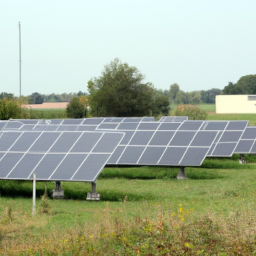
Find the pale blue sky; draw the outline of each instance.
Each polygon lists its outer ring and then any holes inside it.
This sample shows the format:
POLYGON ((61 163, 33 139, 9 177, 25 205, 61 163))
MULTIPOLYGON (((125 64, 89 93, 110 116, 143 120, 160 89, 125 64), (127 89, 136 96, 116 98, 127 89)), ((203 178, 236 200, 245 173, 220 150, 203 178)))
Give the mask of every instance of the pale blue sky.
POLYGON ((117 0, 68 0, 0 0, 0 92, 5 91, 19 95, 19 81, 18 22, 21 21, 22 37, 22 94, 26 95, 36 92, 46 94, 55 93, 87 91, 87 83, 90 78, 99 76, 104 66, 116 57, 132 66, 136 66, 145 77, 145 82, 152 82, 157 89, 168 89, 172 83, 178 83, 183 91, 206 90, 213 88, 223 89, 230 81, 235 82, 242 76, 250 74, 256 74, 256 65, 255 61, 256 53, 256 0, 250 0, 214 0, 164 0, 131 0, 127 1, 117 0))

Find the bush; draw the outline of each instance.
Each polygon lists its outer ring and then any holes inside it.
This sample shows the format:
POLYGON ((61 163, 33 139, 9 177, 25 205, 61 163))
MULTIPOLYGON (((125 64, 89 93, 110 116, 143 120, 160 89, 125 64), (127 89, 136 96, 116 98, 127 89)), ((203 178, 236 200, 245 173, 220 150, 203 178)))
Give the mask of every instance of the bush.
POLYGON ((14 101, 16 100, 10 99, 5 98, 1 100, 0 101, 0 120, 8 120, 12 118, 16 118, 17 119, 21 117, 21 114, 22 110, 18 103, 18 102, 14 101))
POLYGON ((81 100, 80 101, 80 97, 74 97, 67 106, 66 110, 67 116, 67 117, 72 118, 81 118, 86 117, 87 112, 87 108, 85 103, 81 100))
POLYGON ((202 110, 197 107, 193 105, 187 105, 181 104, 183 105, 178 105, 174 111, 174 115, 177 116, 188 116, 189 120, 206 120, 207 115, 206 111, 202 110))

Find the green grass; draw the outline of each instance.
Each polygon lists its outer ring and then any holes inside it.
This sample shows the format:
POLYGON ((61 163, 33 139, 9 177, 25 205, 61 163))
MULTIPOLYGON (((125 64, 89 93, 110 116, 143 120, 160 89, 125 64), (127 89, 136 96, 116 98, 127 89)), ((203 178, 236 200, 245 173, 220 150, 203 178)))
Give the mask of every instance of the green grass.
POLYGON ((215 104, 198 104, 200 105, 195 105, 202 110, 206 111, 207 112, 215 112, 216 110, 215 104))
POLYGON ((29 110, 28 110, 30 117, 30 119, 62 119, 67 118, 66 114, 66 110, 64 109, 31 109, 29 110))
MULTIPOLYGON (((254 211, 256 207, 256 173, 253 165, 239 165, 237 160, 208 159, 203 164, 204 168, 186 168, 187 180, 178 180, 174 178, 178 172, 178 168, 158 167, 124 168, 105 168, 97 182, 97 191, 101 196, 101 202, 90 202, 85 200, 87 192, 91 190, 90 184, 79 182, 63 182, 62 186, 65 191, 66 200, 57 200, 47 199, 47 204, 40 198, 44 193, 44 182, 37 182, 37 217, 31 218, 32 196, 32 182, 0 181, 0 246, 0 254, 17 255, 22 252, 26 255, 83 255, 83 250, 92 255, 114 255, 136 255, 136 250, 143 252, 149 244, 155 245, 150 249, 155 254, 160 254, 158 244, 162 244, 166 248, 171 248, 175 251, 186 250, 185 243, 195 246, 190 250, 205 250, 209 252, 209 248, 227 251, 233 240, 240 247, 244 240, 247 245, 252 243, 246 238, 241 238, 240 241, 235 241, 239 231, 242 235, 249 228, 256 228, 256 215, 254 211), (233 233, 227 237, 232 238, 228 243, 224 238, 227 234, 226 227, 233 223, 233 233), (158 237, 160 224, 168 226, 166 235, 158 237), (238 214, 239 222, 229 217, 231 213, 238 214), (203 233, 190 233, 197 227, 201 230, 206 229, 203 233), (208 244, 216 239, 220 239, 218 243, 208 244), (220 225, 217 229, 211 230, 215 225, 220 225), (179 232, 183 232, 184 238, 180 237, 179 232), (202 220, 206 220, 206 224, 200 224, 202 220), (173 241, 172 248, 168 242, 173 241), (210 218, 212 224, 207 223, 210 218), (182 212, 179 210, 182 204, 182 212)), ((49 195, 54 186, 54 182, 48 182, 48 189, 49 195)))

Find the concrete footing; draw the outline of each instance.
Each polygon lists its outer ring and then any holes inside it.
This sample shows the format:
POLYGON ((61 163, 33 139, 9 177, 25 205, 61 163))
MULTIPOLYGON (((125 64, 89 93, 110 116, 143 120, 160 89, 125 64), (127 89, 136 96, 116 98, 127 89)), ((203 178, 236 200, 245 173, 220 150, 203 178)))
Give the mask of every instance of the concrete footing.
POLYGON ((91 183, 92 187, 92 192, 88 192, 87 195, 87 196, 86 200, 97 201, 101 200, 100 199, 100 194, 98 193, 96 193, 96 183, 94 182, 91 183))
POLYGON ((188 178, 185 173, 185 168, 184 167, 180 167, 180 170, 176 178, 179 179, 188 179, 188 178))
POLYGON ((239 163, 241 164, 245 164, 246 163, 244 157, 244 155, 242 154, 240 154, 239 159, 239 163))
POLYGON ((52 194, 52 198, 57 199, 64 199, 64 191, 61 187, 61 183, 60 181, 56 181, 55 184, 55 189, 53 189, 52 194))

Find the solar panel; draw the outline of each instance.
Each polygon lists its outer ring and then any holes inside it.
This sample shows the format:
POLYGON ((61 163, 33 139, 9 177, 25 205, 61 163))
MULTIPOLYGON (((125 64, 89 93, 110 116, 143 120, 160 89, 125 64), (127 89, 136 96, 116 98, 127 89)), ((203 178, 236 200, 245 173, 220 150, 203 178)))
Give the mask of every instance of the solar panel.
POLYGON ((61 181, 65 180, 72 181, 83 181, 94 182, 110 157, 120 142, 124 135, 123 133, 91 132, 28 132, 5 131, 0 139, 0 179, 32 179, 32 174, 36 173, 38 180, 56 180, 61 181))
MULTIPOLYGON (((210 127, 215 128, 215 130, 219 129, 219 133, 216 138, 211 148, 208 153, 208 156, 215 157, 231 157, 234 152, 238 153, 235 150, 239 142, 246 130, 247 129, 248 121, 220 121, 216 122, 216 126, 213 121, 209 121, 209 125, 207 125, 205 130, 207 130, 209 126, 210 127), (222 130, 220 129, 224 127, 225 126, 226 127, 222 130)), ((242 144, 239 145, 242 146, 242 144)))
POLYGON ((256 127, 254 126, 248 126, 243 133, 240 140, 237 145, 234 151, 234 153, 245 154, 252 154, 256 152, 255 145, 254 147, 256 136, 256 127))
POLYGON ((158 121, 161 122, 182 122, 188 120, 188 116, 162 116, 160 120, 158 121))
MULTIPOLYGON (((128 131, 126 130, 122 130, 125 134, 125 136, 108 162, 109 165, 172 165, 181 166, 181 163, 191 163, 191 166, 195 165, 200 165, 204 158, 206 157, 209 150, 219 131, 200 131, 200 128, 204 121, 188 121, 187 125, 183 127, 184 131, 179 128, 185 123, 173 123, 147 122, 141 123, 133 130, 128 131), (194 152, 189 149, 195 149, 196 154, 194 158, 189 156, 194 152), (188 130, 189 125, 192 130, 188 130)), ((119 131, 120 125, 119 125, 114 131, 119 131)))

